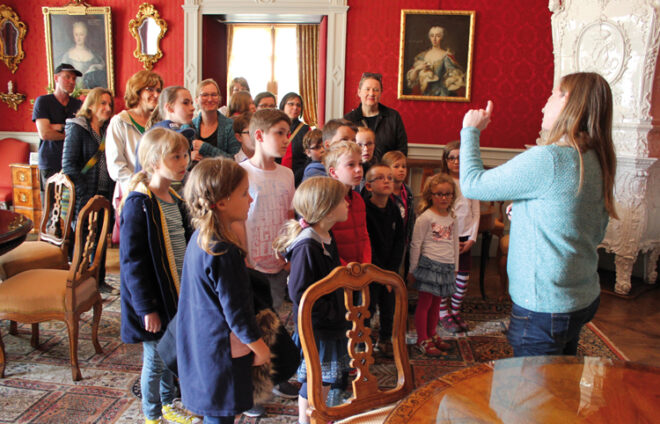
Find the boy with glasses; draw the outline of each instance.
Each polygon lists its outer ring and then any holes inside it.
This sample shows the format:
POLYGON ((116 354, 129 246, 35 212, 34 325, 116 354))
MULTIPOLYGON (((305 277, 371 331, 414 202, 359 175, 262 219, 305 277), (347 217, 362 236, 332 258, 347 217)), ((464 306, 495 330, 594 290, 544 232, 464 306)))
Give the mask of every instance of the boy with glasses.
MULTIPOLYGON (((372 263, 389 271, 398 272, 405 251, 405 230, 399 209, 391 198, 394 182, 393 170, 389 166, 382 164, 375 164, 367 171, 365 189, 370 194, 369 198, 365 198, 367 229, 370 241, 372 254, 372 263)), ((379 318, 380 322, 379 335, 376 348, 384 357, 392 357, 393 350, 391 340, 395 300, 394 293, 387 290, 385 286, 375 283, 370 285, 370 301, 369 309, 373 318, 377 305, 380 311, 379 318)))

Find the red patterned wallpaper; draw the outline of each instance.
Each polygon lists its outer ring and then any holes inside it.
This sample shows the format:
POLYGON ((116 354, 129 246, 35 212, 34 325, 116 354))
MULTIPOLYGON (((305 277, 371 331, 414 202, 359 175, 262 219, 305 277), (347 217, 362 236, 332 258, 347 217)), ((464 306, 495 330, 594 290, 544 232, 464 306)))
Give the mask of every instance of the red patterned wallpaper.
POLYGON ((492 123, 482 136, 482 145, 493 147, 523 148, 525 144, 533 144, 538 136, 542 117, 541 110, 551 90, 553 75, 553 62, 550 14, 546 1, 512 0, 501 1, 485 0, 383 0, 379 1, 349 0, 345 98, 345 113, 359 105, 356 94, 358 82, 363 71, 377 72, 383 75, 384 91, 381 100, 384 105, 397 109, 402 116, 410 143, 443 144, 458 138, 464 112, 470 108, 485 107, 487 99, 493 99, 495 106, 492 123), (476 10, 471 99, 470 103, 397 100, 401 9, 476 10))
MULTIPOLYGON (((8 80, 14 81, 16 89, 27 96, 26 101, 21 104, 16 112, 6 107, 5 103, 0 103, 0 131, 22 131, 35 132, 36 128, 31 120, 32 107, 28 101, 46 93, 48 82, 45 41, 44 20, 41 7, 61 7, 67 4, 68 0, 5 0, 3 4, 12 7, 19 17, 27 26, 27 33, 23 45, 25 57, 14 74, 0 61, 0 91, 6 92, 8 80)), ((142 63, 132 56, 137 44, 128 29, 128 22, 135 17, 139 6, 145 0, 86 0, 92 6, 110 6, 112 15, 113 47, 114 55, 115 111, 121 111, 124 107, 123 96, 126 79, 143 68, 142 63)), ((163 77, 165 85, 181 84, 183 80, 183 53, 182 42, 184 29, 182 4, 183 0, 176 1, 164 0, 150 0, 168 25, 168 30, 160 44, 164 54, 163 58, 152 69, 163 77)))
MULTIPOLYGON (((402 115, 411 143, 443 144, 458 137, 463 114, 470 107, 482 107, 489 98, 495 101, 494 121, 483 137, 483 146, 522 148, 524 144, 533 143, 540 127, 541 111, 552 85, 553 68, 550 14, 545 1, 513 0, 502 1, 482 0, 382 0, 378 2, 363 0, 349 0, 346 70, 345 111, 357 106, 357 84, 363 70, 383 73, 385 89, 382 100, 385 105, 396 108, 402 115), (396 98, 398 67, 400 22, 400 9, 476 10, 476 22, 471 103, 400 101, 396 98)), ((26 55, 15 74, 11 74, 5 65, 0 63, 0 91, 6 91, 7 80, 13 80, 18 91, 33 99, 45 92, 47 81, 43 15, 40 6, 62 7, 67 0, 40 0, 38 7, 35 1, 5 0, 6 4, 14 9, 29 29, 24 44, 26 55)), ((132 55, 136 43, 128 31, 128 21, 133 19, 142 0, 87 0, 92 5, 109 5, 112 9, 112 23, 116 96, 114 109, 122 111, 125 80, 143 67, 132 55)), ((151 0, 168 24, 168 30, 162 42, 164 56, 153 69, 162 75, 166 85, 183 83, 183 12, 181 8, 183 1, 151 0)), ((0 103, 0 131, 36 131, 31 119, 31 107, 27 99, 16 113, 0 103)))

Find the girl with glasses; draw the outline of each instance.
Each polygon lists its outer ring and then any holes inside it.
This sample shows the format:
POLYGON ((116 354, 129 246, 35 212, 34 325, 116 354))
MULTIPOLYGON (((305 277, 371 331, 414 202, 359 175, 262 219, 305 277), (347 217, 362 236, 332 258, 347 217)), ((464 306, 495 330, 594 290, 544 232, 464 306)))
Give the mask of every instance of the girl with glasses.
POLYGON ((420 214, 415 223, 410 248, 410 268, 412 272, 407 275, 408 284, 415 286, 419 293, 418 303, 415 312, 415 325, 417 333, 417 346, 423 355, 434 357, 442 355, 449 347, 436 333, 441 302, 455 292, 456 267, 459 257, 458 225, 453 210, 456 188, 453 179, 445 174, 436 174, 427 180, 424 186, 420 206, 420 214))

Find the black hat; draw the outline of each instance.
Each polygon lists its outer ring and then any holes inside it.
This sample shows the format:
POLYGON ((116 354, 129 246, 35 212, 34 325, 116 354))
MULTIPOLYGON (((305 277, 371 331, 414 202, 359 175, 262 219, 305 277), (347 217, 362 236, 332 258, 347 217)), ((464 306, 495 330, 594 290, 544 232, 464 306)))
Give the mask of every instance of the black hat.
POLYGON ((76 69, 71 65, 66 63, 60 63, 55 69, 54 74, 57 74, 63 71, 68 71, 73 73, 78 77, 82 76, 82 73, 76 69))

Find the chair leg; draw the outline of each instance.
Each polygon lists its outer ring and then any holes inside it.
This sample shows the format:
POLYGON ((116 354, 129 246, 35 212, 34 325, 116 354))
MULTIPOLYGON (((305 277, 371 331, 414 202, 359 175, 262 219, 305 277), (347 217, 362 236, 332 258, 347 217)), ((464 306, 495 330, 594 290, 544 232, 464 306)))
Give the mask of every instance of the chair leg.
POLYGON ((18 335, 17 326, 17 322, 15 321, 10 321, 9 334, 14 335, 18 335))
POLYGON ((33 323, 32 325, 31 346, 36 349, 39 347, 39 324, 37 323, 33 323))
POLYGON ((96 353, 99 354, 104 353, 98 341, 98 329, 102 312, 102 301, 99 295, 99 299, 93 304, 93 310, 92 335, 91 333, 92 340, 96 353))
POLYGON ((0 378, 4 378, 5 364, 5 359, 4 342, 3 344, 1 333, 0 334, 0 378))
POLYGON ((72 374, 72 378, 74 381, 78 381, 82 379, 82 378, 78 363, 78 345, 79 323, 79 317, 72 313, 67 313, 66 318, 65 317, 69 335, 70 353, 70 357, 72 374))

